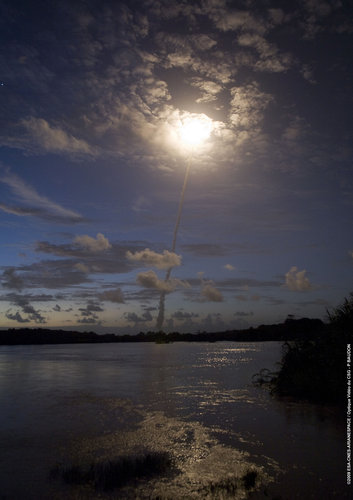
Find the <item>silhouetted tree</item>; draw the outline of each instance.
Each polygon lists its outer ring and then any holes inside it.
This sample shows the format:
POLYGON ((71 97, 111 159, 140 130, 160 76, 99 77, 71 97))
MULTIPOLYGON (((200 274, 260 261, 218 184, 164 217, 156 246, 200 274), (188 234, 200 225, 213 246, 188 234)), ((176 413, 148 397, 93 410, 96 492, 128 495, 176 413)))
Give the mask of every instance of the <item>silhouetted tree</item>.
POLYGON ((275 391, 280 395, 288 395, 306 399, 316 402, 342 405, 346 405, 346 344, 353 341, 353 294, 351 293, 349 298, 344 299, 344 302, 328 314, 329 323, 319 336, 311 340, 303 338, 292 342, 286 342, 284 346, 285 352, 281 364, 281 368, 274 380, 275 391))

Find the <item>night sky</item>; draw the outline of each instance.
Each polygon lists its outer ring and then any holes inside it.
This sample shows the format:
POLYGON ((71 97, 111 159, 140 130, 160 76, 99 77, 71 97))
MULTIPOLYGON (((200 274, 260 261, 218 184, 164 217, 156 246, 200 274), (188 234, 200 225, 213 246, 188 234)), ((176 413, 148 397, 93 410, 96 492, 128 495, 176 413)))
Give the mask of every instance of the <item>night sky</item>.
POLYGON ((352 228, 353 182, 352 159, 353 135, 352 2, 342 0, 256 1, 197 0, 90 1, 0 1, 0 101, 0 183, 1 267, 0 309, 1 327, 53 327, 121 333, 155 330, 161 291, 166 293, 164 331, 196 332, 241 328, 284 321, 288 315, 325 318, 327 310, 339 304, 353 289, 353 235, 352 228), (210 124, 209 138, 191 149, 182 138, 182 126, 194 119, 210 124), (172 242, 186 165, 191 165, 174 253, 172 242))

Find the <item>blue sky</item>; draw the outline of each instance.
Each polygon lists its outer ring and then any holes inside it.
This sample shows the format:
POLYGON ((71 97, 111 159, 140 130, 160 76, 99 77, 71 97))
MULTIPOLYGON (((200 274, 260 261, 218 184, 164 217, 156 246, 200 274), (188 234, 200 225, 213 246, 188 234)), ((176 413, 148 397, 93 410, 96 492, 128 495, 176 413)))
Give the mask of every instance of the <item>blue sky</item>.
POLYGON ((194 2, 175 1, 4 1, 0 7, 1 66, 0 191, 1 258, 0 327, 54 327, 120 333, 131 333, 156 329, 161 293, 165 293, 163 330, 189 332, 222 330, 283 321, 289 315, 325 318, 327 312, 352 291, 353 247, 351 215, 353 195, 352 152, 352 7, 342 1, 303 0, 296 2, 202 0, 194 2), (210 123, 210 136, 191 151, 181 137, 182 126, 192 119, 210 123), (172 242, 186 165, 191 164, 174 252, 172 242))

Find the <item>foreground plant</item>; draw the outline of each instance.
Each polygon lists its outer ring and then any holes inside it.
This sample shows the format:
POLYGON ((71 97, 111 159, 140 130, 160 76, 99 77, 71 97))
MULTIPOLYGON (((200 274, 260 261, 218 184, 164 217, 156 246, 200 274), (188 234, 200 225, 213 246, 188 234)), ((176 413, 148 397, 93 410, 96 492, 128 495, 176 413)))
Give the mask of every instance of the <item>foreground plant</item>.
POLYGON ((279 372, 273 377, 272 381, 274 392, 281 396, 292 396, 324 404, 342 405, 346 404, 346 349, 347 343, 351 343, 353 339, 353 294, 351 293, 349 298, 344 299, 343 303, 328 314, 329 323, 325 332, 315 340, 303 340, 284 343, 284 353, 279 372))

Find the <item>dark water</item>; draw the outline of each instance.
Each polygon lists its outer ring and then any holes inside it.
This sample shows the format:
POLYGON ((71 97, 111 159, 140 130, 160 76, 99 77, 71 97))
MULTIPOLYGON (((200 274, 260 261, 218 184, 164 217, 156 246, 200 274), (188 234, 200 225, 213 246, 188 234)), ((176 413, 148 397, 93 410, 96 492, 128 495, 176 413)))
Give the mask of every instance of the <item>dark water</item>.
POLYGON ((344 420, 331 409, 289 401, 277 401, 265 390, 251 385, 251 377, 263 367, 274 368, 281 356, 281 344, 276 342, 260 343, 227 343, 121 344, 30 346, 0 347, 0 499, 127 498, 233 498, 332 499, 350 498, 346 484, 345 454, 346 438, 344 420), (73 487, 50 478, 50 470, 57 464, 87 463, 93 459, 98 460, 150 452, 169 452, 173 460, 174 472, 131 484, 108 495, 85 486, 73 487), (256 491, 249 492, 239 484, 236 493, 208 487, 243 475, 250 470, 257 470, 256 491))

